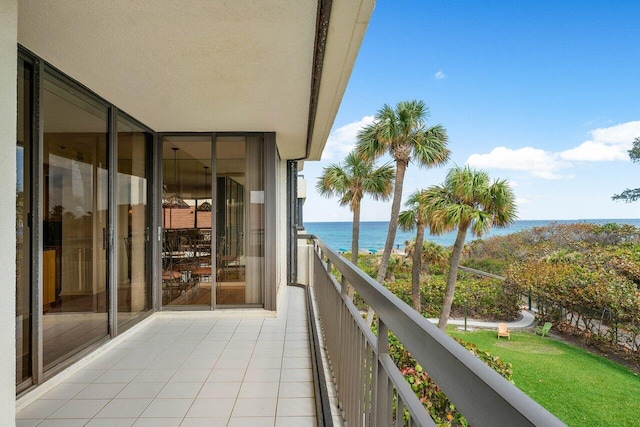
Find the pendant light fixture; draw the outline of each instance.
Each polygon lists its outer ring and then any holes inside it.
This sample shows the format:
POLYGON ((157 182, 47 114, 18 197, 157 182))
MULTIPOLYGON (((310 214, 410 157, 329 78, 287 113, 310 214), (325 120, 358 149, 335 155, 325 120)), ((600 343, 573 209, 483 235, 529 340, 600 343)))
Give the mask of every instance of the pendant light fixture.
MULTIPOLYGON (((162 204, 163 208, 180 209, 184 209, 189 208, 189 205, 184 201, 182 197, 175 192, 174 194, 164 199, 162 204)), ((177 147, 172 147, 174 154, 174 186, 177 190, 177 151, 180 149, 177 147)))
MULTIPOLYGON (((211 212, 212 208, 211 202, 205 201, 197 208, 198 211, 211 212)), ((204 166, 205 172, 204 190, 206 195, 208 180, 208 172, 209 166, 204 166)))

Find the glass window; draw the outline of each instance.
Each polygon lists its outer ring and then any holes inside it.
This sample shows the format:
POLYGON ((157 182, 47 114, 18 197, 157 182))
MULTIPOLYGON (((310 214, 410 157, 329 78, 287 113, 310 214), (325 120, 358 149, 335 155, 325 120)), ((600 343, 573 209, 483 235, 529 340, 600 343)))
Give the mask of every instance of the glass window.
POLYGON ((164 234, 162 253, 162 305, 211 305, 213 277, 212 240, 212 203, 211 170, 212 137, 208 136, 163 137, 163 184, 162 217, 164 234))
POLYGON ((43 210, 43 287, 42 292, 43 336, 43 362, 45 371, 108 334, 107 293, 107 195, 108 185, 107 166, 108 111, 106 107, 83 95, 53 76, 45 75, 42 97, 44 121, 43 210))
POLYGON ((118 326, 125 325, 151 308, 151 292, 148 271, 147 253, 149 245, 148 202, 148 181, 149 177, 148 164, 149 147, 153 139, 152 134, 120 117, 117 123, 118 146, 117 207, 118 226, 116 244, 118 248, 117 273, 117 284, 118 326))
POLYGON ((217 268, 216 305, 264 305, 264 181, 262 147, 262 138, 254 137, 219 137, 216 142, 217 217, 216 228, 217 250, 217 268))
POLYGON ((30 209, 29 161, 32 141, 31 123, 32 111, 32 91, 33 70, 32 65, 20 58, 18 62, 18 118, 16 153, 17 174, 16 179, 16 384, 20 384, 32 377, 31 334, 32 325, 31 314, 30 237, 30 229, 28 221, 28 216, 30 209))

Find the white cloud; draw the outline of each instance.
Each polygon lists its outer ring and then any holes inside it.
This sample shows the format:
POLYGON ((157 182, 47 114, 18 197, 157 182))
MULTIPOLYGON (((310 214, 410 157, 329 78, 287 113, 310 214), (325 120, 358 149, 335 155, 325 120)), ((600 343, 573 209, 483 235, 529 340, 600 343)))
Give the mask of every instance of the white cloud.
POLYGON ((531 147, 526 147, 514 150, 506 147, 497 147, 487 154, 473 154, 468 158, 466 163, 471 166, 483 169, 498 169, 523 171, 528 172, 535 176, 546 179, 561 179, 562 175, 558 174, 559 171, 570 166, 570 163, 566 162, 559 158, 558 154, 549 152, 531 147))
POLYGON ((627 150, 631 148, 633 139, 640 135, 640 121, 632 121, 604 128, 598 128, 589 132, 593 139, 584 142, 578 146, 560 153, 562 159, 574 161, 603 161, 628 160, 628 155, 627 150))
POLYGON ((329 135, 325 148, 322 155, 322 160, 338 161, 342 161, 350 151, 354 148, 357 143, 357 133, 364 127, 372 123, 374 119, 374 116, 365 116, 358 121, 347 124, 336 129, 329 135))
POLYGON ((636 137, 640 136, 640 120, 638 121, 632 121, 605 128, 600 128, 590 131, 591 134, 595 142, 600 142, 606 144, 620 144, 628 149, 631 148, 632 142, 636 137))
POLYGON ((585 141, 585 142, 574 148, 561 152, 560 157, 565 160, 576 161, 603 161, 624 160, 628 159, 628 155, 626 147, 618 144, 612 145, 600 142, 590 141, 585 141))
POLYGON ((445 74, 441 69, 434 74, 434 78, 437 80, 443 79, 447 76, 445 74))
POLYGON ((628 151, 632 146, 632 141, 640 135, 640 121, 630 121, 613 126, 595 129, 589 132, 592 138, 575 147, 559 152, 551 152, 531 147, 512 149, 505 147, 497 147, 487 154, 473 154, 468 158, 466 163, 472 166, 485 169, 495 169, 525 171, 534 176, 545 179, 572 179, 575 175, 567 174, 560 174, 559 172, 572 166, 574 162, 598 162, 622 160, 628 160, 628 151))

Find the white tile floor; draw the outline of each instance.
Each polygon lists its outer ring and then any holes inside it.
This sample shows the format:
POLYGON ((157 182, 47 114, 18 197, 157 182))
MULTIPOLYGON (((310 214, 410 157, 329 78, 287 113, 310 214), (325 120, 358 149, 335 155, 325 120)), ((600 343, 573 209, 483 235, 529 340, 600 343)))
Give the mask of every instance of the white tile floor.
POLYGON ((277 318, 209 318, 182 316, 171 318, 159 315, 146 326, 56 386, 37 400, 17 413, 16 426, 110 426, 316 426, 316 417, 304 288, 286 287, 282 309, 277 318))

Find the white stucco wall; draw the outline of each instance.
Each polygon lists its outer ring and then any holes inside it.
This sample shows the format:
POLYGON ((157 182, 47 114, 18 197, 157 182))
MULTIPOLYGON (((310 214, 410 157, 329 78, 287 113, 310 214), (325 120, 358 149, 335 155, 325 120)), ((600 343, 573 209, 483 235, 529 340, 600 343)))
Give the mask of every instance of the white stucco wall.
POLYGON ((0 130, 0 186, 0 194, 9 195, 0 209, 0 264, 3 274, 0 284, 0 361, 0 426, 10 426, 15 424, 15 252, 15 206, 13 201, 16 188, 16 162, 15 158, 17 103, 16 81, 17 77, 17 38, 18 0, 2 0, 0 4, 0 130))

